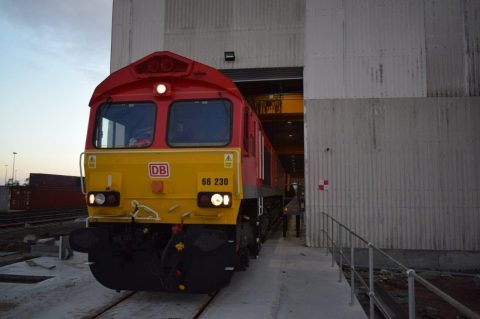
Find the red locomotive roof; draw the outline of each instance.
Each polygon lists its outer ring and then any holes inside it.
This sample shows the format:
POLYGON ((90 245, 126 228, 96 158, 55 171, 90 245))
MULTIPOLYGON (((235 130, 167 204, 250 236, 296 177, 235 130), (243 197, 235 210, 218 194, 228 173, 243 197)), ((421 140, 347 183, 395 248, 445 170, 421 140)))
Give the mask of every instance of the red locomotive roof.
POLYGON ((99 98, 106 98, 116 88, 133 83, 141 79, 169 80, 178 79, 184 79, 194 81, 207 82, 211 85, 218 87, 219 91, 227 91, 241 98, 241 94, 232 81, 216 69, 168 51, 159 51, 151 54, 113 73, 97 86, 89 103, 90 107, 99 98))

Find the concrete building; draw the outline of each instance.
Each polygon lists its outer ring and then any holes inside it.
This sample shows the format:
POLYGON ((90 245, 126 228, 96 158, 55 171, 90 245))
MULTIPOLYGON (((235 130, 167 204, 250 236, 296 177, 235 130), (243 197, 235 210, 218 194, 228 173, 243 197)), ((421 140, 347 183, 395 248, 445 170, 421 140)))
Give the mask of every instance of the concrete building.
MULTIPOLYGON (((380 247, 394 249, 452 251, 480 251, 480 87, 480 0, 162 0, 113 0, 113 13, 111 71, 116 70, 154 51, 168 50, 202 62, 222 70, 235 81, 246 96, 266 95, 275 98, 293 93, 302 96, 303 114, 293 113, 268 119, 263 123, 267 130, 270 119, 277 127, 279 121, 298 122, 300 141, 283 152, 284 160, 297 169, 296 176, 305 177, 306 217, 306 240, 308 246, 322 246, 322 221, 318 212, 325 211, 380 247), (235 52, 235 61, 226 61, 224 52, 235 52)), ((277 143, 286 140, 280 131, 277 143)))

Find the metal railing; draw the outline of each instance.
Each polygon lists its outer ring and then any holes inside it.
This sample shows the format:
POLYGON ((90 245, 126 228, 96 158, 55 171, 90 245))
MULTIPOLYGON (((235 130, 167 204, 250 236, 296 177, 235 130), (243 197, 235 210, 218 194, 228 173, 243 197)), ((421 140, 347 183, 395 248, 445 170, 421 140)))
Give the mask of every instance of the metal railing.
POLYGON ((476 313, 447 294, 416 273, 414 269, 411 269, 405 266, 372 243, 368 241, 334 218, 321 211, 323 226, 322 231, 327 247, 326 252, 327 256, 331 250, 333 268, 335 261, 335 253, 337 252, 339 268, 339 283, 342 279, 343 275, 343 264, 348 265, 350 269, 351 300, 349 304, 353 305, 355 300, 355 278, 367 289, 369 300, 369 314, 370 318, 374 318, 375 306, 387 318, 391 318, 387 310, 375 295, 374 284, 374 251, 378 252, 392 262, 405 273, 408 284, 408 313, 409 319, 416 318, 415 293, 415 281, 421 284, 427 289, 439 297, 469 318, 476 319, 480 319, 480 315, 476 313), (355 252, 354 237, 359 241, 368 247, 368 263, 369 283, 367 284, 355 267, 355 252), (343 252, 344 245, 342 244, 343 237, 348 238, 350 250, 350 260, 347 259, 343 252), (336 242, 334 239, 334 229, 336 226, 336 242), (345 230, 345 235, 342 234, 345 230))

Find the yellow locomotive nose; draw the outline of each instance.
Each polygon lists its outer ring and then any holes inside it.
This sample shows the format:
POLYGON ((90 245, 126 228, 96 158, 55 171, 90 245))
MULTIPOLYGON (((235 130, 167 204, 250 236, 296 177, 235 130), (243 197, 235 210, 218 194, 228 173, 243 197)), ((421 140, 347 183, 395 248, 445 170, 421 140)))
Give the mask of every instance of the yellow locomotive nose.
POLYGON ((211 148, 209 149, 174 149, 152 150, 148 152, 134 150, 117 152, 100 150, 87 152, 86 156, 94 155, 96 159, 95 168, 86 169, 86 187, 90 190, 87 195, 90 222, 130 222, 132 215, 138 223, 185 224, 204 224, 206 219, 212 224, 224 224, 235 225, 242 196, 240 149, 211 148), (227 156, 229 161, 227 166, 225 160, 227 156))

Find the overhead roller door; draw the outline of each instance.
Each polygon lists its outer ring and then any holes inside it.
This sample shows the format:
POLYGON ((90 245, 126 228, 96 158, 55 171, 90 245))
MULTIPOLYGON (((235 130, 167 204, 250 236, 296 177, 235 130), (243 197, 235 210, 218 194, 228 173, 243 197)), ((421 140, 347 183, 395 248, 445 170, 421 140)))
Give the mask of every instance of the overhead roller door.
POLYGON ((277 81, 294 80, 299 80, 303 79, 303 67, 284 67, 282 68, 262 68, 240 69, 224 69, 220 71, 228 77, 234 82, 238 83, 243 82, 277 81))

